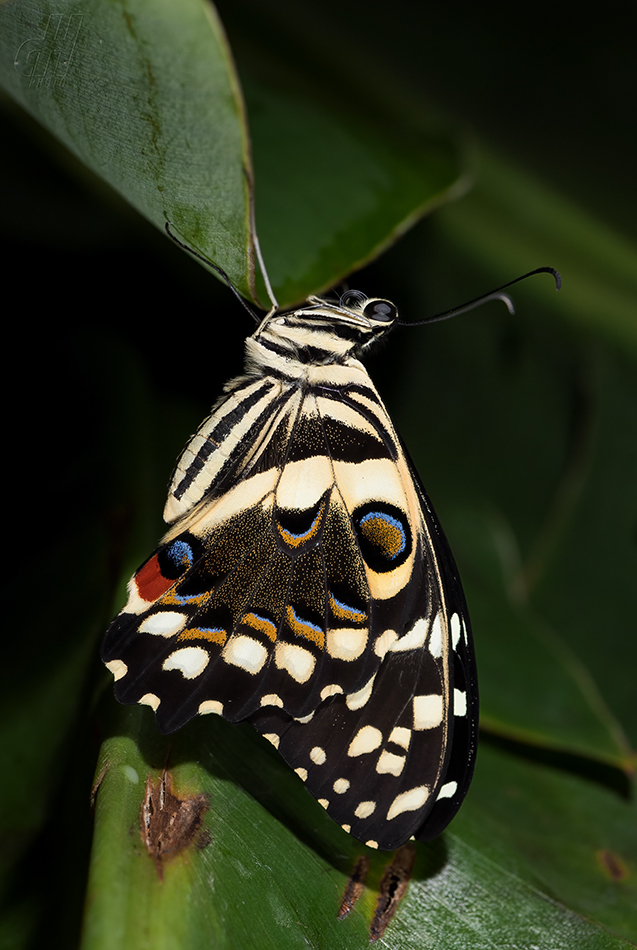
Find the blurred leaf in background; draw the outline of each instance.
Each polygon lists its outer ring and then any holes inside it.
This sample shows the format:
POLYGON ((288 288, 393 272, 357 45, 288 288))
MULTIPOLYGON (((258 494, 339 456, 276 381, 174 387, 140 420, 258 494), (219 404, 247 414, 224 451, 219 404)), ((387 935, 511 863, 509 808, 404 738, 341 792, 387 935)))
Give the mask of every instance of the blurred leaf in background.
POLYGON ((597 16, 562 5, 391 4, 221 2, 217 14, 205 3, 8 3, 0 7, 3 148, 0 152, 5 306, 5 613, 2 706, 3 755, 0 946, 171 947, 359 947, 366 944, 386 855, 373 855, 367 890, 348 919, 335 920, 345 883, 362 848, 333 824, 269 747, 248 729, 202 719, 167 741, 158 735, 149 709, 117 709, 97 656, 102 631, 123 600, 124 582, 160 537, 164 487, 178 451, 240 364, 250 320, 225 288, 145 222, 131 205, 160 228, 169 214, 181 235, 223 265, 247 296, 266 302, 254 252, 251 200, 268 271, 281 302, 291 303, 349 277, 350 286, 394 300, 406 320, 445 310, 540 264, 560 268, 565 288, 556 296, 547 277, 516 287, 516 317, 494 304, 438 326, 400 331, 368 365, 435 504, 459 564, 474 624, 481 681, 483 737, 472 791, 448 832, 419 851, 411 887, 383 938, 389 947, 618 947, 637 944, 637 826, 631 780, 635 760, 637 640, 633 606, 637 561, 637 262, 632 181, 635 159, 635 9, 613 2, 597 16), (168 761, 179 794, 208 794, 210 843, 167 862, 162 882, 138 832, 146 775, 160 776, 168 761), (88 801, 94 774, 99 778, 93 819, 88 801))

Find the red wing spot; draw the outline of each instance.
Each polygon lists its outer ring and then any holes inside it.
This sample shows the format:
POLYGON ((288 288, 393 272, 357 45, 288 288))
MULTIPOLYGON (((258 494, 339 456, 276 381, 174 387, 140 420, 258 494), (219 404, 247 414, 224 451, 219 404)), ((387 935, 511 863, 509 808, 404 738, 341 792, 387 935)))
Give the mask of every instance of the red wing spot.
POLYGON ((160 597, 175 583, 175 579, 166 578, 161 572, 159 564, 158 555, 154 554, 149 560, 137 573, 134 578, 140 597, 147 602, 152 602, 156 600, 160 597))

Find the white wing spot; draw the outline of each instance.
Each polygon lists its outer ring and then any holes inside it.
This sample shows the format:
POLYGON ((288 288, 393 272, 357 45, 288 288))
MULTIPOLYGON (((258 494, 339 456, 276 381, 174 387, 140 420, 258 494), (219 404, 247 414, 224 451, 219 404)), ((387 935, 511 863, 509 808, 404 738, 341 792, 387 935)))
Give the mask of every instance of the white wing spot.
POLYGON ((406 760, 406 757, 393 754, 385 750, 383 750, 376 765, 376 772, 380 774, 385 773, 389 773, 397 776, 401 774, 406 760))
POLYGON ((459 615, 455 613, 451 616, 450 624, 452 643, 453 648, 455 651, 462 634, 462 627, 459 615))
POLYGON ((342 829, 346 831, 347 833, 351 833, 351 825, 346 823, 341 825, 342 829))
POLYGON ((342 628, 341 629, 329 630, 327 634, 327 651, 330 657, 350 662, 359 658, 364 651, 367 644, 368 635, 366 630, 362 629, 342 628))
POLYGON ((454 716, 466 716, 467 712, 467 693, 454 688, 454 716))
POLYGON ((339 694, 344 692, 342 687, 337 684, 330 684, 322 689, 320 694, 321 700, 324 700, 330 697, 330 696, 339 694))
POLYGON ((308 780, 306 779, 308 774, 306 769, 300 767, 294 770, 297 775, 304 781, 308 780))
POLYGON ((374 647, 374 652, 381 660, 391 648, 392 644, 397 640, 398 636, 394 630, 388 629, 375 640, 374 647))
POLYGON ((333 789, 336 794, 343 794, 349 790, 350 786, 350 782, 345 778, 340 777, 333 784, 333 789))
POLYGON ((455 794, 457 790, 458 783, 454 781, 449 782, 442 786, 437 796, 436 801, 446 798, 452 798, 455 794))
POLYGON ((151 707, 155 712, 160 704, 160 700, 158 696, 152 693, 147 693, 142 696, 137 702, 142 705, 147 705, 151 707))
POLYGON ((354 757, 371 752, 379 748, 382 742, 382 734, 380 730, 370 725, 361 727, 351 742, 347 753, 349 757, 354 757))
POLYGON ((326 810, 329 806, 329 801, 326 799, 317 799, 318 803, 326 810))
POLYGON ((354 813, 357 818, 362 819, 370 817, 376 809, 376 801, 364 801, 359 803, 354 813))
POLYGON ((425 803, 429 795, 429 788, 423 785, 408 790, 398 795, 394 800, 387 813, 387 820, 391 820, 401 814, 407 811, 414 811, 420 809, 425 803))
POLYGON ((276 706, 282 708, 284 707, 284 703, 280 696, 276 694, 268 694, 261 697, 260 704, 262 706, 276 706))
POLYGON ((129 613, 138 615, 148 610, 150 604, 154 603, 152 598, 148 600, 142 597, 138 588, 135 575, 129 581, 127 586, 128 598, 124 609, 121 613, 129 613))
POLYGON ((365 842, 366 846, 374 849, 378 849, 378 842, 372 839, 371 839, 365 842))
POLYGON ((142 622, 138 628, 139 632, 166 637, 170 637, 182 630, 188 619, 186 615, 182 613, 171 611, 162 611, 149 616, 142 622))
POLYGON ((367 683, 367 684, 355 693, 348 694, 346 697, 346 706, 352 711, 362 708, 368 701, 371 695, 376 674, 374 674, 367 683))
POLYGON ((315 764, 320 765, 324 764, 326 760, 326 754, 324 749, 316 745, 310 752, 310 758, 315 764))
POLYGON ((253 675, 257 674, 264 666, 268 656, 268 651, 262 643, 250 637, 243 635, 231 637, 227 642, 222 653, 223 659, 229 664, 240 668, 253 675))
POLYGON ((428 646, 430 654, 435 658, 440 658, 442 654, 442 627, 440 613, 437 613, 432 625, 428 646))
POLYGON ((263 734, 265 739, 277 749, 279 748, 280 740, 280 735, 269 733, 271 734, 263 734))
POLYGON ((184 647, 170 654, 164 661, 161 668, 166 671, 177 670, 183 674, 184 678, 189 679, 195 679, 201 675, 210 661, 210 657, 207 651, 201 647, 184 647))
POLYGON ((301 684, 307 682, 312 674, 316 663, 316 658, 311 652, 297 645, 279 641, 275 648, 275 661, 277 668, 286 670, 294 680, 301 684))
POLYGON ((435 694, 416 696, 413 697, 414 730, 423 730, 435 728, 441 724, 443 716, 443 699, 441 695, 435 694))
POLYGON ((207 714, 212 714, 223 715, 223 703, 213 700, 202 701, 198 708, 198 712, 202 715, 207 714))
POLYGON ((409 632, 395 642, 391 647, 392 652, 402 652, 417 649, 422 647, 426 640, 428 628, 427 621, 423 618, 419 618, 409 632))
POLYGON ((295 718, 295 721, 301 724, 306 724, 310 722, 313 718, 315 714, 315 710, 314 710, 304 717, 295 718))
POLYGON ((407 750, 409 746, 411 737, 411 729, 397 726, 392 731, 389 737, 389 741, 395 743, 405 750, 407 750))
POLYGON ((123 661, 116 659, 106 663, 105 665, 113 675, 115 681, 122 679, 128 671, 127 665, 123 661))

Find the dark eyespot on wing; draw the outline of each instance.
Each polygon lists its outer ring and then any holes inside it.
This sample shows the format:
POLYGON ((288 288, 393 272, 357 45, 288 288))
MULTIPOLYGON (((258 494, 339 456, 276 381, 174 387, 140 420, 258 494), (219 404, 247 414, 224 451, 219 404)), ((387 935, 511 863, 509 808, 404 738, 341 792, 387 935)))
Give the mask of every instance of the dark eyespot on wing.
POLYGON ((374 570, 381 573, 391 571, 405 562, 412 550, 412 536, 407 515, 394 506, 381 502, 371 502, 357 509, 351 517, 357 533, 363 556, 367 564, 374 570))
POLYGON ((277 507, 274 514, 274 521, 281 546, 293 556, 298 555, 310 547, 316 547, 320 540, 329 504, 331 489, 325 492, 317 504, 306 510, 288 510, 277 507))

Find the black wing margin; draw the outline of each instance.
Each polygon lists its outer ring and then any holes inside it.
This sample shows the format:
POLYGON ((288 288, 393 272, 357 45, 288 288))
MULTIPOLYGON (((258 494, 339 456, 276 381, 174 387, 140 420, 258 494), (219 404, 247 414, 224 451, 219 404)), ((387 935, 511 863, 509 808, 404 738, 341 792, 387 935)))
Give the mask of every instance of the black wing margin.
POLYGON ((456 614, 460 619, 460 629, 452 629, 451 674, 454 702, 454 711, 447 764, 436 802, 423 825, 415 836, 417 840, 428 841, 440 834, 448 825, 459 809, 468 791, 473 775, 477 750, 479 718, 479 698, 475 652, 469 615, 457 567, 448 542, 425 490, 409 457, 405 452, 420 498, 424 517, 428 525, 441 580, 447 615, 452 618, 456 614))

